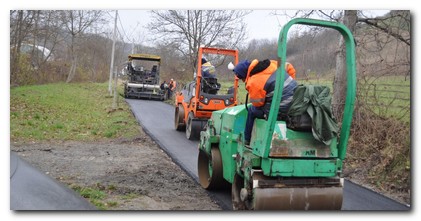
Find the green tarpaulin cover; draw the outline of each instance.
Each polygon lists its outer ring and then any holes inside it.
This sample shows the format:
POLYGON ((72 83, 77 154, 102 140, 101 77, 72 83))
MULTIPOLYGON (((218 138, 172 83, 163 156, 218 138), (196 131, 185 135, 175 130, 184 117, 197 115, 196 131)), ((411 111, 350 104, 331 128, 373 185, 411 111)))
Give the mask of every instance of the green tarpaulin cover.
POLYGON ((306 113, 309 115, 312 120, 311 126, 313 135, 315 139, 326 144, 326 145, 330 145, 331 139, 337 136, 338 132, 338 127, 337 123, 332 114, 331 105, 331 100, 330 89, 326 86, 304 85, 298 85, 294 93, 293 100, 288 112, 288 117, 292 118, 300 116, 306 113))

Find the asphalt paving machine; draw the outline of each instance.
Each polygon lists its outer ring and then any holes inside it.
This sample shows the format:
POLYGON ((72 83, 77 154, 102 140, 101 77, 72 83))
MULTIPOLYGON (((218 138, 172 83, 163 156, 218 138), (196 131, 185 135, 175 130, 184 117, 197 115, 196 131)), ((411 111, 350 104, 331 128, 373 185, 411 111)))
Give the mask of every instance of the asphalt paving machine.
POLYGON ((356 89, 355 46, 352 34, 347 27, 340 23, 310 19, 297 18, 287 23, 280 32, 278 43, 278 68, 276 72, 276 84, 269 114, 266 119, 255 119, 250 145, 245 145, 243 133, 247 116, 247 110, 245 104, 213 112, 206 125, 206 130, 201 132, 198 159, 198 171, 199 181, 202 187, 209 190, 231 186, 232 206, 234 210, 340 210, 342 206, 343 192, 343 181, 342 170, 345 157, 352 119, 356 89), (346 47, 347 79, 347 89, 341 128, 329 144, 319 141, 313 136, 312 129, 308 130, 291 129, 286 121, 278 120, 279 105, 283 88, 284 76, 283 72, 286 58, 286 46, 287 34, 290 27, 297 24, 330 28, 340 31, 345 41, 346 47))
MULTIPOLYGON (((175 129, 181 131, 185 130, 186 136, 189 140, 198 140, 201 132, 206 124, 207 120, 211 117, 212 111, 219 110, 229 107, 236 106, 237 102, 238 78, 234 74, 229 73, 233 79, 233 86, 229 87, 226 92, 221 92, 221 85, 216 77, 203 77, 201 71, 197 71, 197 73, 194 80, 188 84, 186 84, 182 90, 176 93, 175 106, 175 129)), ((204 47, 200 47, 198 53, 198 61, 197 70, 203 70, 202 69, 202 55, 211 54, 219 56, 226 56, 227 60, 231 59, 231 62, 237 64, 238 62, 238 50, 204 47)))
POLYGON ((127 72, 128 70, 128 79, 124 83, 124 94, 125 98, 139 98, 150 99, 165 100, 167 96, 166 90, 160 88, 160 75, 159 71, 161 60, 160 56, 147 54, 130 54, 128 57, 127 72), (151 69, 145 68, 147 67, 151 69))

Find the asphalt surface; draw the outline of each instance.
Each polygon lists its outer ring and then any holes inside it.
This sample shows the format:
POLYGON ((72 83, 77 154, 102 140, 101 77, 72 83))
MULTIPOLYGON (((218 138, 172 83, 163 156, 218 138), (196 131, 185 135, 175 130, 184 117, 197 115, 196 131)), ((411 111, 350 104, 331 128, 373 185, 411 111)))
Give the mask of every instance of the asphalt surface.
MULTIPOLYGON (((184 132, 176 131, 174 127, 174 106, 168 104, 160 101, 146 100, 126 99, 126 102, 131 106, 131 110, 142 127, 169 156, 198 183, 197 163, 198 149, 198 141, 191 141, 187 139, 184 132)), ((409 211, 410 207, 399 203, 391 199, 363 187, 346 180, 344 186, 342 210, 355 211, 409 211)), ((208 191, 209 195, 225 210, 232 210, 230 190, 218 192, 214 191, 208 191)))
POLYGON ((10 209, 18 211, 47 210, 97 210, 97 208, 91 204, 85 199, 75 192, 32 166, 27 162, 22 159, 15 153, 11 152, 10 157, 10 209))

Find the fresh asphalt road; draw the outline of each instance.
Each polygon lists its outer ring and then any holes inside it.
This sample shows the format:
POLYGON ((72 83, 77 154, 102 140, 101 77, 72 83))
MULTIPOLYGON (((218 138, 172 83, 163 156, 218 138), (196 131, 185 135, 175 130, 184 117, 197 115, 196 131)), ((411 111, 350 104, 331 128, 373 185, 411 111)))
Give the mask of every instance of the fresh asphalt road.
MULTIPOLYGON (((184 170, 198 183, 197 163, 198 151, 198 141, 191 141, 187 139, 184 132, 174 130, 174 106, 165 103, 160 101, 145 100, 125 99, 130 106, 133 113, 140 124, 147 134, 151 136, 166 153, 184 170)), ((376 211, 380 210, 393 211, 409 211, 410 208, 393 200, 346 180, 344 186, 342 210, 361 211, 376 211)), ((231 210, 231 194, 229 189, 225 191, 208 191, 209 195, 225 210, 231 210)))

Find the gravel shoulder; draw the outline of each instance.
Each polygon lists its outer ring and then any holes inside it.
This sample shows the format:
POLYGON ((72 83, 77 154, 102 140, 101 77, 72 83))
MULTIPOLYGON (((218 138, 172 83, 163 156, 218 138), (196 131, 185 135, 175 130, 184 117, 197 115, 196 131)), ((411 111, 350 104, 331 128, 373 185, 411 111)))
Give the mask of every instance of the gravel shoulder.
POLYGON ((17 152, 19 156, 46 174, 69 186, 78 186, 99 189, 106 193, 106 197, 102 201, 107 205, 107 210, 222 210, 208 195, 207 192, 172 161, 170 157, 157 146, 142 130, 137 138, 129 140, 114 140, 95 142, 77 142, 73 141, 59 142, 21 143, 11 141, 11 151, 17 152))
MULTIPOLYGON (((214 210, 223 210, 209 196, 206 191, 189 176, 139 127, 140 133, 135 139, 118 139, 93 142, 73 141, 63 141, 22 143, 11 141, 11 151, 15 152, 22 158, 43 172, 70 187, 75 186, 86 188, 98 189, 106 193, 105 198, 101 200, 106 206, 106 210, 132 210, 137 211, 150 210, 179 210, 190 211, 203 210, 207 211, 214 210)), ((409 204, 410 200, 407 194, 377 190, 372 184, 366 182, 362 176, 345 168, 345 174, 353 182, 383 194, 404 204, 409 204)))

